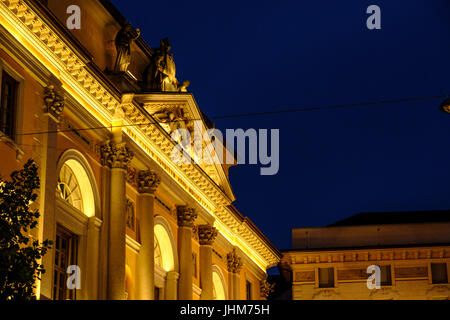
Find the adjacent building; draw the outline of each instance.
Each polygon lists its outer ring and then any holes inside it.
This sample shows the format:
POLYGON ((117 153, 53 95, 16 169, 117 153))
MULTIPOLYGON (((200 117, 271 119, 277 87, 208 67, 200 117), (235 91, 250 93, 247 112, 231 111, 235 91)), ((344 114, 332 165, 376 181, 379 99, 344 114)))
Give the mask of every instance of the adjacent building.
MULTIPOLYGON (((177 129, 204 132, 213 126, 197 105, 193 95, 187 91, 189 81, 179 82, 176 77, 174 59, 168 39, 161 40, 157 48, 150 46, 141 39, 139 29, 134 29, 109 1, 73 0, 0 0, 0 155, 0 175, 7 176, 31 158, 38 164, 41 183, 38 200, 33 204, 41 213, 38 228, 29 235, 34 239, 55 241, 53 247, 45 256, 42 262, 47 271, 38 283, 37 296, 41 299, 265 299, 271 287, 266 282, 266 270, 279 263, 281 254, 249 219, 240 214, 233 204, 235 197, 230 186, 228 172, 230 165, 223 165, 216 159, 218 152, 231 152, 217 141, 205 156, 207 161, 176 164, 171 154, 177 144, 170 135, 177 129), (80 272, 81 289, 67 288, 67 266, 76 266, 80 272)), ((194 156, 190 145, 179 151, 188 159, 194 156)), ((208 141, 203 141, 202 147, 208 148, 208 141)))
POLYGON ((399 299, 403 300, 428 299, 450 299, 450 211, 424 211, 422 212, 399 212, 365 213, 354 216, 326 227, 314 228, 298 228, 292 230, 293 249, 284 251, 280 267, 281 272, 285 279, 292 283, 292 300, 341 300, 399 299), (372 288, 377 283, 371 279, 368 286, 368 278, 375 273, 373 266, 379 267, 379 288, 372 288))

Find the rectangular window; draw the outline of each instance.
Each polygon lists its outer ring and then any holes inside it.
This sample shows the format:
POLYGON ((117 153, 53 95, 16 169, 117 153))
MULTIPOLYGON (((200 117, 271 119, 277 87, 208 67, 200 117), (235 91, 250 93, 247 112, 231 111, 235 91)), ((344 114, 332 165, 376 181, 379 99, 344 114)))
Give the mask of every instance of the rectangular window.
POLYGON ((57 229, 55 244, 54 278, 53 283, 53 300, 76 300, 76 289, 69 290, 67 286, 67 270, 68 266, 77 264, 76 258, 77 244, 76 236, 68 231, 58 226, 57 229))
POLYGON ((319 288, 330 288, 334 287, 334 268, 319 268, 319 288))
POLYGON ((447 268, 447 267, 446 263, 431 263, 432 282, 433 284, 437 284, 448 283, 447 268))
POLYGON ((154 289, 154 300, 160 300, 160 288, 155 286, 154 289))
POLYGON ((3 70, 2 77, 1 89, 0 106, 0 131, 12 139, 14 139, 16 123, 16 113, 18 97, 18 92, 19 82, 17 81, 7 73, 3 70))
POLYGON ((246 281, 246 299, 248 300, 252 300, 252 283, 250 281, 246 281))
POLYGON ((391 286, 392 284, 391 270, 391 266, 389 265, 385 266, 380 266, 381 276, 381 286, 391 286))

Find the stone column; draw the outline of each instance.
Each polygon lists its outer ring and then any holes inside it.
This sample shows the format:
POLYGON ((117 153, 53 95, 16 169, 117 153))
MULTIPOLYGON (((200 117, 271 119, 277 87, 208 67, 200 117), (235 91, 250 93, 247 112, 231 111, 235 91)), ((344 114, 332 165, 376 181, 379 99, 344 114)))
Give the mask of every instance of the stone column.
POLYGON ((85 292, 85 300, 99 300, 99 253, 100 233, 100 229, 102 225, 102 221, 95 216, 89 218, 88 223, 87 240, 88 238, 89 244, 87 249, 86 260, 87 270, 92 270, 84 274, 86 281, 86 287, 84 288, 85 292))
POLYGON ((107 287, 107 300, 121 300, 125 299, 125 275, 126 225, 126 167, 134 155, 122 141, 122 132, 117 132, 113 135, 113 139, 102 146, 101 150, 102 156, 102 164, 110 167, 110 200, 109 211, 108 264, 107 287))
POLYGON ((107 300, 107 290, 108 286, 107 282, 108 268, 108 256, 109 236, 109 224, 110 192, 110 168, 104 164, 101 169, 101 205, 103 214, 102 217, 103 223, 100 232, 100 241, 99 262, 99 300, 107 300))
POLYGON ((241 300, 240 293, 240 271, 242 267, 242 264, 241 259, 237 254, 235 247, 232 252, 227 254, 227 262, 228 272, 230 273, 231 279, 231 292, 232 296, 231 299, 234 300, 241 300))
POLYGON ((193 281, 192 280, 193 275, 192 254, 192 231, 194 222, 197 217, 197 214, 193 208, 189 208, 186 206, 177 206, 178 230, 178 248, 180 276, 179 281, 179 300, 192 300, 193 281))
POLYGON ((175 271, 169 271, 167 274, 166 278, 165 295, 165 299, 168 300, 177 300, 177 282, 179 278, 179 273, 175 271))
POLYGON ((160 178, 151 170, 141 171, 140 170, 138 178, 138 190, 140 194, 140 221, 139 225, 140 231, 141 246, 138 258, 137 269, 137 275, 138 297, 139 300, 154 300, 154 200, 155 192, 160 183, 160 178))
POLYGON ((213 286, 212 269, 212 246, 215 239, 217 235, 217 229, 209 225, 198 225, 198 231, 200 247, 200 284, 202 291, 201 296, 201 300, 213 300, 214 298, 213 286))
MULTIPOLYGON (((53 85, 49 85, 44 92, 44 120, 46 129, 49 133, 43 136, 43 145, 45 149, 40 167, 40 178, 41 182, 40 195, 40 207, 41 217, 39 222, 40 226, 39 236, 41 241, 47 239, 55 242, 56 234, 56 214, 55 207, 57 183, 58 178, 57 165, 57 133, 58 125, 61 119, 64 107, 64 100, 62 96, 56 92, 53 85)), ((53 276, 54 254, 54 244, 42 259, 42 263, 46 272, 42 276, 40 284, 40 294, 43 299, 53 299, 53 276)))

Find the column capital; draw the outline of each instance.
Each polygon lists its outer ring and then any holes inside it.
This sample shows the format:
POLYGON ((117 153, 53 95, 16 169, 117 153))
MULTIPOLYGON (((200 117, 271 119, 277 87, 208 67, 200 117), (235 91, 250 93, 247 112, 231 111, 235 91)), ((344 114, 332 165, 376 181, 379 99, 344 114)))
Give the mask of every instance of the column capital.
POLYGON ((216 238, 218 233, 217 229, 215 227, 205 224, 207 225, 198 225, 198 233, 199 241, 200 245, 212 245, 216 238))
POLYGON ((101 146, 101 161, 103 166, 107 166, 110 168, 118 168, 126 170, 129 163, 132 159, 134 157, 134 153, 127 147, 125 142, 119 143, 112 143, 111 141, 107 141, 104 145, 101 146))
POLYGON ((137 184, 139 193, 144 194, 154 194, 156 190, 160 184, 161 180, 159 176, 152 170, 142 170, 141 172, 140 170, 137 179, 137 184))
POLYGON ((268 295, 274 291, 273 289, 275 285, 275 282, 274 284, 270 284, 267 280, 263 280, 261 281, 260 282, 260 296, 266 299, 267 299, 268 295))
POLYGON ((178 226, 183 227, 188 227, 192 228, 195 220, 196 219, 198 215, 195 211, 195 209, 187 207, 188 206, 177 206, 177 212, 178 226))
POLYGON ((239 273, 242 267, 242 263, 241 258, 237 255, 235 247, 232 252, 227 254, 227 263, 228 271, 234 273, 239 273))
POLYGON ((64 98, 63 96, 56 92, 54 85, 48 85, 44 90, 44 102, 45 106, 44 109, 44 113, 48 114, 51 116, 58 122, 60 121, 63 111, 65 103, 64 98))

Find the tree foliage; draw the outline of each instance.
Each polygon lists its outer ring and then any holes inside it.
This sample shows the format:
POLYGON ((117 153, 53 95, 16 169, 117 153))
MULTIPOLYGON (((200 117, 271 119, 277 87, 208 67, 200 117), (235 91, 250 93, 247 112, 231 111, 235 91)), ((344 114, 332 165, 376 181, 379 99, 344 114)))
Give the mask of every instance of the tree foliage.
POLYGON ((9 182, 0 177, 0 301, 11 300, 36 300, 35 292, 36 282, 45 271, 43 266, 39 262, 50 247, 51 241, 45 240, 42 244, 37 241, 31 241, 29 237, 29 231, 37 226, 37 220, 40 214, 37 210, 33 210, 29 207, 37 198, 35 191, 39 188, 40 184, 37 165, 30 159, 21 170, 11 173, 9 182))

